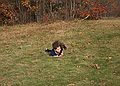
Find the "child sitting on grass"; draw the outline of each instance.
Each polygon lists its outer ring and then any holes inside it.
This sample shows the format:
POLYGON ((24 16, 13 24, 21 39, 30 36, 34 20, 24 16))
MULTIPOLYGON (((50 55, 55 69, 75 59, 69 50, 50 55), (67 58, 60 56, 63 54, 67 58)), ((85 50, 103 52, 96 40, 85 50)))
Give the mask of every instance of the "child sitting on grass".
POLYGON ((62 55, 63 55, 63 49, 67 49, 68 48, 64 45, 65 44, 59 41, 56 41, 52 43, 52 45, 53 49, 49 50, 51 49, 46 49, 45 52, 46 52, 50 55, 48 56, 58 57, 62 55))

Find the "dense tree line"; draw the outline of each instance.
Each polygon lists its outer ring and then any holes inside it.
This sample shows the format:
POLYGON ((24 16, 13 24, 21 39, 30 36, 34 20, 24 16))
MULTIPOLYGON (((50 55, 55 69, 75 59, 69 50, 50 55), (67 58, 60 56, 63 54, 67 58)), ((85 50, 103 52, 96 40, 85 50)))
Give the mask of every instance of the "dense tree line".
POLYGON ((6 24, 24 23, 35 22, 48 21, 61 20, 65 20, 77 18, 84 19, 99 19, 103 17, 111 17, 109 16, 115 17, 119 17, 120 15, 120 1, 118 0, 0 0, 0 23, 1 25, 6 24))

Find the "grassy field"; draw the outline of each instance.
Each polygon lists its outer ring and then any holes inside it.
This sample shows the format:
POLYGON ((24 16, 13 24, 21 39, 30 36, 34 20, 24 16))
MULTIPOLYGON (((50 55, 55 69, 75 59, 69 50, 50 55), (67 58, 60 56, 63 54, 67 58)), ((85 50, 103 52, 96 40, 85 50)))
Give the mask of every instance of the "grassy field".
POLYGON ((0 86, 120 86, 120 20, 115 19, 117 20, 98 20, 82 21, 78 20, 63 22, 65 21, 59 21, 54 23, 48 24, 35 24, 37 23, 31 24, 22 25, 8 26, 0 27, 0 86), (50 57, 44 52, 45 48, 51 48, 51 43, 56 40, 58 40, 58 39, 62 41, 67 45, 68 49, 64 51, 64 55, 60 58, 54 57, 56 58, 50 57))

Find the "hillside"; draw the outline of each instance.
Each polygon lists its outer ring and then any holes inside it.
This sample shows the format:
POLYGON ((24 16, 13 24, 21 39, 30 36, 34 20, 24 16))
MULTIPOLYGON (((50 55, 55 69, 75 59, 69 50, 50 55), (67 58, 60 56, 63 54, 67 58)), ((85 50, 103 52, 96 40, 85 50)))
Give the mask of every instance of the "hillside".
POLYGON ((0 86, 119 86, 120 84, 120 20, 114 19, 116 20, 97 20, 83 21, 79 20, 69 21, 60 21, 49 24, 44 24, 46 23, 40 24, 34 23, 23 25, 8 26, 0 27, 0 86), (53 58, 49 56, 44 52, 45 48, 51 48, 51 43, 56 40, 58 40, 58 39, 64 42, 68 48, 65 52, 64 50, 64 55, 60 58, 53 58))

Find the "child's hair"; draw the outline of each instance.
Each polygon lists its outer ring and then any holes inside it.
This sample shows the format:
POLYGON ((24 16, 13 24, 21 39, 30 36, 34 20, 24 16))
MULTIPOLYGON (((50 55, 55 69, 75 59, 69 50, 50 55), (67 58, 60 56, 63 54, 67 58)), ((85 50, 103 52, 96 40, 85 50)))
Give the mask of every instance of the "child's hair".
POLYGON ((52 45, 53 49, 55 49, 60 46, 62 49, 67 49, 67 48, 64 43, 59 41, 58 39, 57 41, 53 42, 52 45))

